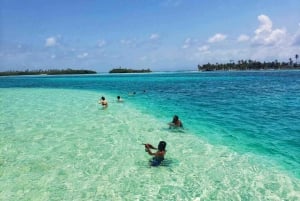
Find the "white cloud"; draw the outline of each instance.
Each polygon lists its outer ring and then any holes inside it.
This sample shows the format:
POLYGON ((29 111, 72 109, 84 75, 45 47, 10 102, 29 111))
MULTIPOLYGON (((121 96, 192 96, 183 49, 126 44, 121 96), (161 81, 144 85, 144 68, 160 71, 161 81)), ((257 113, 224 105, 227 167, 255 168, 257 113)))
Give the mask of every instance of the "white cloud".
POLYGON ((264 45, 275 45, 281 43, 285 38, 287 34, 285 29, 277 29, 273 30, 272 27, 272 22, 268 16, 264 15, 259 15, 258 18, 260 25, 255 31, 255 35, 252 40, 255 43, 253 44, 264 45))
POLYGON ((82 59, 87 57, 88 55, 88 53, 84 52, 86 53, 84 53, 77 55, 77 58, 82 59))
POLYGON ((185 49, 189 48, 190 47, 189 44, 183 44, 182 48, 185 49))
POLYGON ((300 32, 299 32, 295 34, 293 38, 292 44, 295 45, 300 45, 300 32))
POLYGON ((186 38, 185 43, 189 43, 193 40, 191 38, 186 38))
POLYGON ((140 58, 141 61, 146 61, 148 59, 147 56, 143 56, 141 57, 140 58))
POLYGON ((201 52, 207 52, 209 50, 209 46, 208 45, 204 45, 200 47, 197 49, 201 52))
POLYGON ((99 47, 102 47, 106 45, 106 41, 104 40, 99 40, 97 43, 98 48, 99 47))
POLYGON ((227 36, 223 34, 218 33, 216 34, 210 38, 208 40, 209 43, 213 43, 222 41, 226 39, 227 37, 227 36))
POLYGON ((240 42, 244 42, 249 40, 250 38, 248 35, 242 34, 238 37, 237 41, 240 42))
POLYGON ((182 47, 184 49, 186 49, 190 47, 191 43, 191 38, 187 38, 184 42, 184 43, 182 47))
POLYGON ((296 45, 294 46, 300 45, 300 24, 299 22, 299 27, 297 32, 292 36, 292 45, 296 45))
POLYGON ((123 45, 128 45, 132 44, 132 41, 131 40, 127 40, 123 39, 119 42, 123 45))
POLYGON ((183 45, 182 44, 182 49, 186 49, 191 47, 197 45, 198 41, 197 39, 187 38, 186 38, 183 45))
POLYGON ((150 34, 152 35, 148 38, 151 40, 156 40, 160 38, 161 37, 157 34, 150 34))
POLYGON ((54 37, 50 37, 46 39, 45 46, 48 47, 53 47, 57 45, 58 44, 57 40, 58 39, 54 37))
POLYGON ((265 32, 271 32, 272 30, 272 22, 268 16, 264 15, 260 15, 259 14, 258 19, 260 23, 260 24, 259 28, 255 30, 255 34, 258 35, 265 32))

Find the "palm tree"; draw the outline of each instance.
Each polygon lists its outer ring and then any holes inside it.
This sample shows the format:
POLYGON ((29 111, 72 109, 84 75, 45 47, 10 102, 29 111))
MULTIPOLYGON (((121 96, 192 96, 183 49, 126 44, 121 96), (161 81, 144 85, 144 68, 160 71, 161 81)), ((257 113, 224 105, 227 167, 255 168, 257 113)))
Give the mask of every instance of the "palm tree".
POLYGON ((293 63, 292 58, 289 58, 289 63, 291 67, 293 63))
POLYGON ((297 59, 298 61, 299 55, 297 53, 295 56, 296 62, 296 66, 298 64, 297 59))

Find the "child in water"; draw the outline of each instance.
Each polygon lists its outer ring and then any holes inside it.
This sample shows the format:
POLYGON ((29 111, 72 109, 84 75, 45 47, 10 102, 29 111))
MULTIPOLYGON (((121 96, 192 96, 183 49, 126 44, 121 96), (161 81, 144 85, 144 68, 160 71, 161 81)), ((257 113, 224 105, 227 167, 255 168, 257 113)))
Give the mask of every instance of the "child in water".
POLYGON ((150 165, 153 166, 159 166, 164 159, 164 156, 166 152, 165 147, 166 149, 166 142, 164 141, 160 141, 158 145, 158 148, 155 148, 153 145, 149 144, 144 144, 145 146, 145 151, 148 152, 149 155, 153 155, 154 156, 150 161, 150 165), (154 154, 151 150, 152 149, 153 149, 157 150, 154 154))

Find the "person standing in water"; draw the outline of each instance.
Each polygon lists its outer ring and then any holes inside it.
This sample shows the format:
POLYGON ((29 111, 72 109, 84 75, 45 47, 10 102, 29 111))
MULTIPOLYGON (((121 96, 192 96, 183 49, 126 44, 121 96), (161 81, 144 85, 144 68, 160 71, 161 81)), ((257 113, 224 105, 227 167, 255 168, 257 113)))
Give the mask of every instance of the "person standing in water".
POLYGON ((99 104, 100 104, 104 107, 102 108, 107 108, 108 107, 108 103, 105 98, 106 97, 102 96, 100 102, 99 100, 99 104))
POLYGON ((165 147, 166 149, 166 142, 164 141, 160 141, 158 145, 158 148, 155 148, 153 145, 149 144, 144 144, 145 146, 145 151, 148 152, 149 155, 153 155, 154 157, 149 161, 151 166, 159 166, 164 159, 165 154, 166 152, 165 147), (151 149, 153 149, 157 150, 156 152, 152 152, 151 149))
POLYGON ((183 125, 181 121, 177 115, 174 115, 172 122, 169 123, 170 128, 174 127, 175 128, 183 128, 183 125))

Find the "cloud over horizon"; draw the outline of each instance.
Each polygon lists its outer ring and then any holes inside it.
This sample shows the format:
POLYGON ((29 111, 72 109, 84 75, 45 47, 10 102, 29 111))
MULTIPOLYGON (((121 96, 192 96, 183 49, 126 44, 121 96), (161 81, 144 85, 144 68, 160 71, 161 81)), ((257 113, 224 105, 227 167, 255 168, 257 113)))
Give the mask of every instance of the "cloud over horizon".
MULTIPOLYGON (((112 66, 148 66, 154 69, 171 68, 175 69, 195 66, 199 63, 226 62, 233 59, 280 60, 285 60, 300 52, 300 15, 296 8, 300 6, 300 2, 292 0, 291 7, 286 4, 280 6, 282 13, 274 12, 270 9, 262 9, 261 14, 250 10, 246 16, 243 11, 232 9, 237 6, 247 4, 248 9, 257 8, 257 4, 263 4, 266 8, 279 5, 270 5, 265 2, 234 2, 234 6, 229 2, 217 4, 216 2, 210 1, 205 5, 196 1, 192 3, 180 0, 168 0, 161 2, 153 1, 149 3, 142 2, 115 4, 108 2, 104 4, 95 1, 93 7, 83 2, 78 3, 87 9, 91 15, 77 15, 73 13, 56 12, 59 7, 53 5, 56 9, 51 11, 31 3, 30 7, 22 1, 18 2, 24 9, 16 13, 12 11, 13 15, 4 15, 0 26, 2 33, 0 40, 0 68, 7 69, 28 66, 36 67, 43 66, 81 66, 91 68, 98 68, 104 71, 112 66), (226 17, 226 23, 220 22, 220 18, 213 16, 211 10, 220 5, 224 6, 226 11, 218 10, 218 16, 226 17), (31 14, 35 17, 40 17, 42 22, 34 22, 34 30, 32 19, 25 15, 33 6, 37 12, 31 14), (96 12, 95 7, 102 5, 108 12, 96 12), (41 23, 48 19, 54 19, 53 23, 41 23), (241 16, 238 20, 231 13, 235 13, 241 16), (24 21, 21 27, 19 22, 15 16, 24 21), (203 11, 199 12, 199 6, 204 7, 203 11), (83 30, 77 28, 82 26, 85 22, 83 30), (229 23, 235 23, 234 26, 228 26, 229 23), (116 10, 120 12, 112 12, 116 10)), ((69 5, 62 5, 62 9, 73 9, 77 7, 69 5)))
POLYGON ((50 37, 46 39, 45 42, 45 46, 48 47, 53 47, 57 45, 58 44, 57 40, 58 39, 54 37, 50 37))
POLYGON ((284 29, 274 29, 273 31, 273 24, 270 18, 266 15, 263 14, 258 16, 258 19, 260 23, 259 27, 255 30, 255 34, 252 40, 253 43, 259 45, 275 45, 280 43, 284 41, 286 36, 286 30, 284 29))
POLYGON ((228 37, 226 35, 219 33, 216 34, 208 39, 209 44, 210 43, 213 43, 220 42, 226 39, 228 37))
POLYGON ((249 40, 250 38, 248 35, 242 34, 238 37, 237 41, 240 42, 244 42, 249 40))
POLYGON ((161 37, 157 34, 150 34, 152 35, 148 38, 151 40, 157 40, 161 37))

